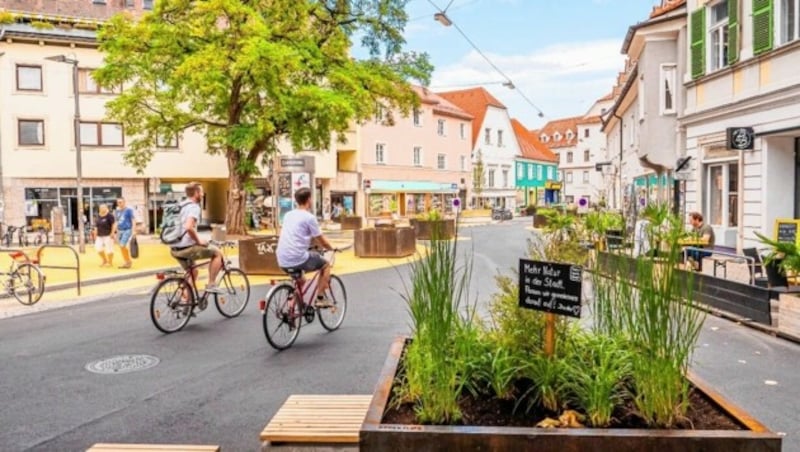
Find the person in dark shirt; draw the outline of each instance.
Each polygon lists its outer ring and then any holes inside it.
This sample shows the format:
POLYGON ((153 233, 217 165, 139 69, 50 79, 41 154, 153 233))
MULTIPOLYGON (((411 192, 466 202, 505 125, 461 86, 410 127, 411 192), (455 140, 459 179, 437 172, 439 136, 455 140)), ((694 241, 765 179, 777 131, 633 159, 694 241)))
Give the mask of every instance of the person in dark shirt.
POLYGON ((115 221, 115 217, 109 210, 108 205, 102 204, 99 207, 99 214, 95 222, 95 226, 94 230, 95 236, 95 248, 102 261, 101 267, 113 267, 113 262, 114 242, 112 236, 112 232, 115 221))

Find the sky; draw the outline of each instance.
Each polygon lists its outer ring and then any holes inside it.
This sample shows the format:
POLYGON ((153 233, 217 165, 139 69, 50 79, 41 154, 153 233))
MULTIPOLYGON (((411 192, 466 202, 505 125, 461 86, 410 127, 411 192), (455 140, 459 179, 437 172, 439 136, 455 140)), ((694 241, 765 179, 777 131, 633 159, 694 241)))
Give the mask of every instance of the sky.
POLYGON ((653 6, 659 4, 661 0, 454 0, 447 10, 447 15, 488 58, 513 81, 516 91, 501 85, 506 79, 477 53, 455 27, 446 27, 432 19, 438 8, 445 8, 451 0, 410 0, 407 7, 409 18, 405 31, 407 49, 428 53, 435 68, 430 87, 437 92, 483 86, 508 107, 510 115, 532 129, 542 126, 546 121, 585 114, 595 100, 611 92, 617 73, 624 68, 624 57, 621 53, 622 42, 630 26, 647 18, 653 6), (539 110, 529 104, 522 95, 529 99, 539 110), (540 109, 545 118, 537 116, 540 109))

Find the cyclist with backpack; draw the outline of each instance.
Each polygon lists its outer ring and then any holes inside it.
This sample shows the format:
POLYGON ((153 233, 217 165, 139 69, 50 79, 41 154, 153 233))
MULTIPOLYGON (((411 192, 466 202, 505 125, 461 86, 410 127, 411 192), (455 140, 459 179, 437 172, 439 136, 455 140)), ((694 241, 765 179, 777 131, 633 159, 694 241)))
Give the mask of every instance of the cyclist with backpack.
MULTIPOLYGON (((210 258, 209 267, 209 277, 205 292, 221 293, 216 284, 216 278, 223 265, 223 255, 219 249, 201 240, 196 232, 201 213, 200 202, 203 196, 202 186, 197 182, 191 182, 185 187, 186 200, 165 209, 164 220, 160 237, 163 244, 170 245, 172 257, 176 259, 185 270, 189 269, 195 260, 210 258)), ((192 273, 192 280, 196 281, 198 272, 195 268, 192 273)))

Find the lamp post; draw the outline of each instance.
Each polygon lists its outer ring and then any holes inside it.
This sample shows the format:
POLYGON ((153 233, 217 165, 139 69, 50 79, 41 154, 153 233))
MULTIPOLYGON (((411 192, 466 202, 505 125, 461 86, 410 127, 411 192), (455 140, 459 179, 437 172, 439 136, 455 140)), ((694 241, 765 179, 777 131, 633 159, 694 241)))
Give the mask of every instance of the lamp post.
POLYGON ((72 65, 72 75, 74 102, 74 136, 76 155, 76 180, 78 213, 79 253, 85 253, 85 227, 83 217, 83 201, 82 178, 82 162, 80 132, 80 110, 79 95, 78 72, 78 60, 73 58, 69 58, 64 55, 55 55, 57 56, 45 57, 46 60, 72 65))

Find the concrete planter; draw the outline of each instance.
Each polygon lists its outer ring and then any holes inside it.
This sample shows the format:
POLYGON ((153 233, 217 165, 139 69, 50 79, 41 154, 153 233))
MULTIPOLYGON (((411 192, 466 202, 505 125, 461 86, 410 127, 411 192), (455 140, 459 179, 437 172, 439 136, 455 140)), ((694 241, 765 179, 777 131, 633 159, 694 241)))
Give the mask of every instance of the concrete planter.
POLYGON ((281 275, 285 273, 278 266, 276 254, 278 239, 278 235, 270 235, 240 240, 239 243, 239 266, 244 272, 249 274, 272 275, 281 275))
POLYGON ((411 219, 411 225, 414 229, 418 240, 431 240, 433 236, 433 232, 438 229, 438 234, 440 239, 451 239, 455 237, 455 219, 448 219, 432 221, 411 219))
POLYGON ((742 430, 667 430, 645 429, 542 429, 515 427, 498 427, 382 424, 381 420, 387 405, 406 339, 400 336, 392 345, 375 391, 365 420, 360 431, 359 451, 446 451, 455 450, 510 451, 601 451, 616 452, 637 451, 744 452, 763 451, 780 452, 782 438, 768 429, 694 377, 689 377, 695 387, 716 403, 719 408, 738 421, 746 429, 742 430))
POLYGON ((354 253, 356 257, 370 258, 375 257, 403 257, 413 255, 416 251, 416 246, 413 228, 407 228, 385 227, 387 228, 363 229, 356 230, 354 234, 354 253))

